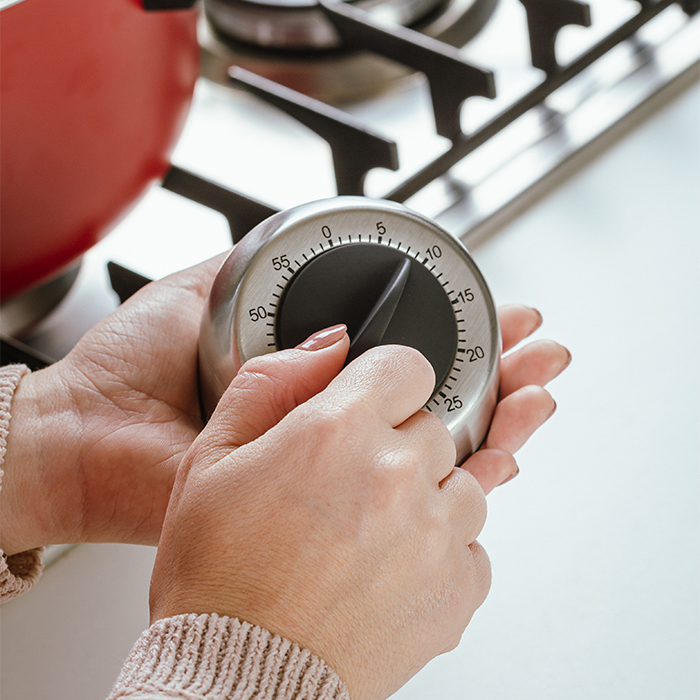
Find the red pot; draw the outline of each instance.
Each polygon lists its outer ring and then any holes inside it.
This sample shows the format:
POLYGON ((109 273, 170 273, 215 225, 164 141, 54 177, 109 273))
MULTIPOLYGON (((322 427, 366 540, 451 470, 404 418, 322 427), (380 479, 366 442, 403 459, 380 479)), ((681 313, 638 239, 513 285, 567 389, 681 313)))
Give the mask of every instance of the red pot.
POLYGON ((110 229, 153 180, 163 175, 168 165, 170 152, 183 126, 198 72, 199 53, 196 38, 196 10, 146 11, 138 0, 23 0, 0 11, 0 295, 5 298, 45 280, 80 256, 110 229))

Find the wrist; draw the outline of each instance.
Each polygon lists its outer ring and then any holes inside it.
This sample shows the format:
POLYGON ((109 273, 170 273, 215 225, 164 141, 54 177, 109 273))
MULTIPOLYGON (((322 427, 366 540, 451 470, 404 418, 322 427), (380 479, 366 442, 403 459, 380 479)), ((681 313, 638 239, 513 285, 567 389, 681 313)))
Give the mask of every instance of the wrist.
POLYGON ((0 493, 0 547, 6 554, 11 555, 48 544, 76 541, 80 519, 79 487, 70 480, 75 478, 78 470, 66 470, 66 466, 79 460, 77 435, 80 429, 80 421, 67 389, 55 366, 23 376, 11 400, 9 428, 0 493))

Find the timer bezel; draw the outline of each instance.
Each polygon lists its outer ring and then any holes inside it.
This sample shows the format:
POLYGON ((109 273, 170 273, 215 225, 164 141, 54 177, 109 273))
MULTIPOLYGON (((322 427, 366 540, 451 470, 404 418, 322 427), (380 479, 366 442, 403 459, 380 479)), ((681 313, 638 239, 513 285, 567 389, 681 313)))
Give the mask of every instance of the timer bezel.
POLYGON ((277 350, 275 319, 285 289, 295 274, 313 258, 333 248, 354 243, 370 243, 393 247, 424 265, 439 282, 452 303, 458 330, 457 353, 452 367, 425 407, 444 421, 456 442, 460 462, 478 447, 485 436, 497 399, 501 342, 497 312, 486 282, 471 256, 460 242, 429 219, 393 202, 371 200, 361 197, 338 197, 299 206, 271 217, 256 227, 236 246, 223 265, 213 286, 200 337, 200 377, 204 410, 209 415, 242 364, 250 358, 277 350))

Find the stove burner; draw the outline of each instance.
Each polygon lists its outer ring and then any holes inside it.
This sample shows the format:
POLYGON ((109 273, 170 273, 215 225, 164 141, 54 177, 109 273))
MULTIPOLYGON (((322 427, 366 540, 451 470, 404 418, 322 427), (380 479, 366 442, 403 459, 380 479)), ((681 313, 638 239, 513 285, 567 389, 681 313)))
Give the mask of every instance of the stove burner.
MULTIPOLYGON (((333 26, 326 18, 315 0, 206 0, 204 6, 206 14, 213 26, 224 38, 266 48, 300 50, 335 49, 342 47, 342 40, 333 26)), ((373 14, 375 19, 405 26, 412 26, 438 7, 445 4, 446 0, 345 0, 373 14)))
MULTIPOLYGON (((221 18, 213 8, 223 7, 228 12, 233 6, 260 7, 262 3, 236 0, 205 0, 206 16, 200 21, 199 39, 202 50, 202 74, 211 80, 229 85, 228 70, 234 64, 303 93, 331 103, 364 98, 377 93, 392 83, 413 74, 407 67, 367 51, 325 48, 321 45, 300 50, 292 44, 282 49, 274 43, 252 42, 242 35, 249 33, 244 21, 256 15, 243 16, 243 26, 234 29, 235 35, 221 26, 221 18)), ((417 17, 426 9, 428 13, 413 21, 411 28, 456 47, 461 47, 479 33, 495 10, 498 0, 383 0, 359 0, 357 5, 366 9, 378 22, 388 18, 396 23, 395 17, 403 12, 406 18, 412 13, 417 17)), ((315 4, 305 0, 292 0, 297 10, 308 10, 326 29, 320 30, 320 37, 328 30, 338 42, 336 31, 315 4)), ((286 12, 293 12, 289 2, 276 6, 286 12)), ((232 24, 242 20, 225 15, 232 24)), ((313 20, 307 27, 316 26, 313 20)), ((267 31, 275 33, 271 26, 267 31)))

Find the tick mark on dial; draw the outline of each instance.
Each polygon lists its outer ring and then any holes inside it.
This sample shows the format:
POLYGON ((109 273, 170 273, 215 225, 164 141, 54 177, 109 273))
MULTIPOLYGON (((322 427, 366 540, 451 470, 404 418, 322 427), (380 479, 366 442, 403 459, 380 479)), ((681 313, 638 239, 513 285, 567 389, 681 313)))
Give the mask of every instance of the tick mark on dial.
POLYGON ((389 236, 381 236, 382 245, 378 245, 378 237, 366 230, 361 236, 356 232, 351 235, 342 234, 342 244, 318 254, 299 267, 281 293, 282 297, 275 322, 279 347, 293 347, 318 328, 341 322, 347 325, 351 340, 349 359, 375 345, 398 342, 416 347, 432 362, 436 372, 436 387, 441 386, 453 365, 458 338, 453 307, 441 283, 426 265, 421 265, 421 251, 411 248, 411 256, 402 251, 409 245, 398 238, 395 245, 389 236))

